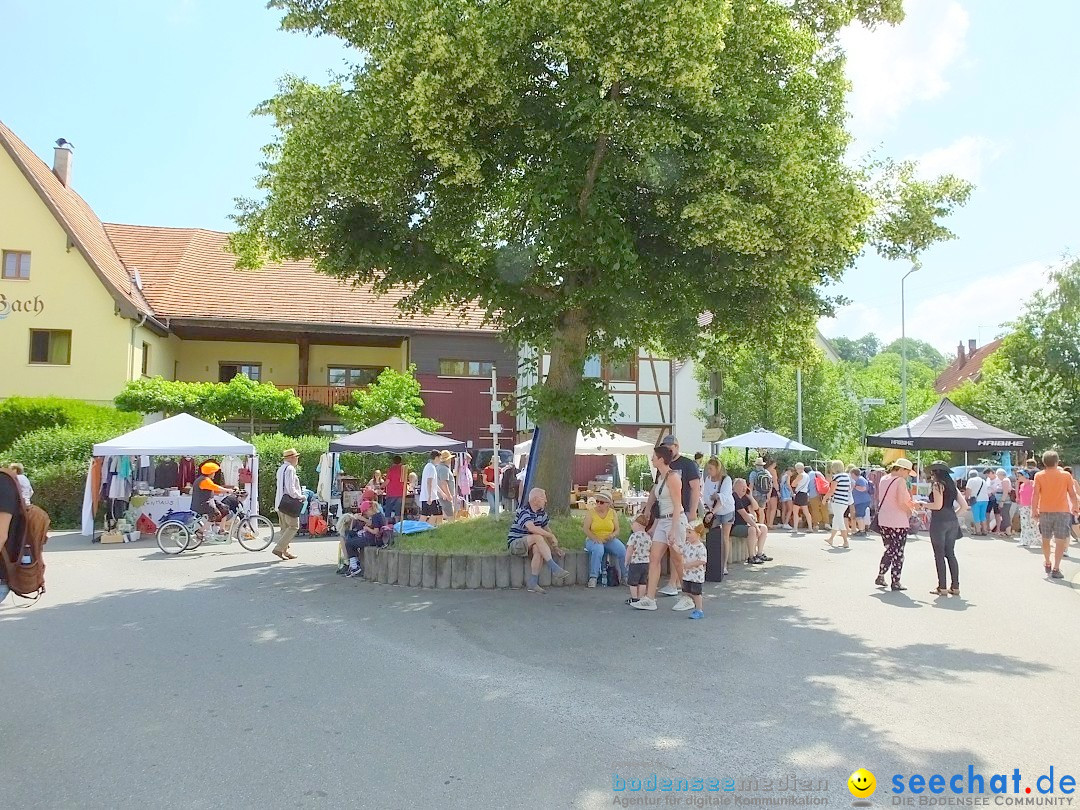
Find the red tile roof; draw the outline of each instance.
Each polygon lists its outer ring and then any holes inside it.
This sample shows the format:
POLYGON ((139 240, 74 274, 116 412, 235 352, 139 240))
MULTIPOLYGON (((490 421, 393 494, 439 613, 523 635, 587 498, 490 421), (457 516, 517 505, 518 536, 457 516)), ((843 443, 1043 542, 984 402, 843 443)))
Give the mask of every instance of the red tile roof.
POLYGON ((982 366, 986 359, 1000 347, 1003 339, 997 339, 979 348, 972 354, 965 357, 959 357, 936 378, 935 389, 938 394, 946 394, 958 387, 969 380, 978 381, 981 375, 982 366))
POLYGON ((72 244, 81 254, 119 304, 125 315, 132 316, 153 315, 150 307, 137 289, 112 244, 101 222, 87 203, 70 188, 65 186, 42 160, 4 124, 0 121, 0 144, 36 191, 67 234, 72 244))
POLYGON ((104 228, 129 271, 138 270, 146 297, 159 317, 190 320, 205 319, 223 327, 237 322, 315 325, 361 331, 364 327, 387 328, 406 328, 412 331, 497 331, 494 326, 484 324, 484 312, 477 307, 455 310, 441 309, 430 315, 406 315, 395 307, 404 292, 375 295, 370 285, 354 285, 317 272, 309 261, 270 264, 258 270, 243 270, 235 268, 236 256, 227 251, 227 233, 202 229, 106 224, 104 228))

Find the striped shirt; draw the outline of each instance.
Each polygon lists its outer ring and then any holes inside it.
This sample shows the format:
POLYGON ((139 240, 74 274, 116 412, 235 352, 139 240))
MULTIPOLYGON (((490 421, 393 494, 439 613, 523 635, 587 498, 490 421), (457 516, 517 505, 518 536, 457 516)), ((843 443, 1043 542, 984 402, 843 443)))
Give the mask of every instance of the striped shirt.
POLYGON ((851 477, 848 473, 839 473, 833 477, 833 482, 835 487, 831 497, 832 503, 840 505, 849 505, 853 503, 853 493, 851 477))
POLYGON ((514 521, 509 531, 507 547, 515 540, 525 537, 530 533, 525 525, 530 523, 539 528, 546 528, 550 519, 549 515, 543 510, 534 511, 526 501, 516 512, 514 521))

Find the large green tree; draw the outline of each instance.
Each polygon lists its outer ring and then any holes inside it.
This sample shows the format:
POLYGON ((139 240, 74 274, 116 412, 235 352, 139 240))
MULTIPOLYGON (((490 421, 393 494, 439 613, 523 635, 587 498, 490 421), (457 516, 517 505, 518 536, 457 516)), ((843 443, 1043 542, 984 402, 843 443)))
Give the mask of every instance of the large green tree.
POLYGON ((270 383, 257 383, 242 375, 238 375, 227 383, 170 381, 158 376, 129 382, 114 401, 119 410, 145 414, 162 413, 172 415, 184 412, 210 422, 221 422, 229 420, 247 420, 253 433, 255 421, 283 421, 299 415, 303 409, 302 401, 290 389, 283 390, 270 383))
POLYGON ((334 410, 349 430, 358 431, 378 424, 392 417, 397 417, 423 430, 434 432, 442 428, 442 423, 423 416, 424 403, 421 394, 421 386, 415 375, 415 366, 410 366, 404 373, 386 367, 371 384, 353 391, 350 399, 347 403, 335 406, 334 410))
POLYGON ((865 173, 846 165, 845 80, 837 32, 851 23, 897 22, 902 16, 900 0, 547 0, 495 3, 478 0, 274 0, 287 29, 337 36, 357 52, 357 64, 327 87, 290 77, 261 111, 274 118, 279 135, 266 151, 261 200, 242 203, 234 249, 252 267, 270 257, 312 257, 325 273, 406 292, 401 307, 414 310, 479 304, 512 340, 550 353, 549 374, 523 400, 547 436, 537 460, 537 482, 550 490, 554 510, 566 507, 575 431, 610 422, 613 406, 601 382, 583 376, 586 357, 627 353, 645 340, 677 356, 693 352, 701 313, 711 312, 711 333, 803 348, 803 327, 833 308, 823 289, 851 264, 869 238, 902 247, 922 243, 927 223, 954 203, 932 197, 939 189, 896 178, 880 187, 883 216, 873 221, 875 200, 865 173))
POLYGON ((937 371, 943 370, 947 365, 946 357, 939 351, 927 342, 912 338, 902 338, 894 341, 883 349, 881 353, 892 353, 900 356, 903 349, 906 345, 908 361, 917 361, 937 371))

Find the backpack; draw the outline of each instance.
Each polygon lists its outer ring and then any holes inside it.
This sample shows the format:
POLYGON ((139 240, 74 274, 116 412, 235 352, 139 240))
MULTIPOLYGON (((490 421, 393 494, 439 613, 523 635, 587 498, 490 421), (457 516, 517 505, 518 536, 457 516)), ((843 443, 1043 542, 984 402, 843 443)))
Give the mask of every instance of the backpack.
MULTIPOLYGON (((0 471, 14 487, 19 512, 11 518, 18 529, 12 541, 0 543, 0 573, 11 591, 22 597, 36 600, 45 590, 43 550, 51 522, 47 513, 38 506, 24 504, 15 474, 6 469, 0 471), (11 556, 9 545, 15 549, 15 557, 11 556), (29 556, 29 562, 24 563, 23 558, 29 556)), ((5 486, 5 480, 0 477, 0 486, 5 486)))
POLYGON ((814 475, 814 484, 816 495, 827 495, 830 489, 830 486, 824 476, 818 475, 814 475))
POLYGON ((773 486, 772 477, 768 472, 763 470, 754 480, 754 488, 755 494, 763 496, 767 500, 771 494, 773 486))

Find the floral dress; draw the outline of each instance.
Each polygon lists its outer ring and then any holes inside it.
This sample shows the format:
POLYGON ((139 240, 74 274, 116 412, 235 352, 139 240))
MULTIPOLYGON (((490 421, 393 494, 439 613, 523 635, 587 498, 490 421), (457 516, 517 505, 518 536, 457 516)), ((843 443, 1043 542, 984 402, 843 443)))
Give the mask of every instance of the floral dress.
POLYGON ((1020 547, 1041 547, 1041 537, 1036 522, 1032 519, 1031 510, 1031 504, 1034 486, 1031 481, 1025 480, 1020 483, 1017 489, 1017 496, 1020 506, 1021 531, 1019 541, 1020 547))

